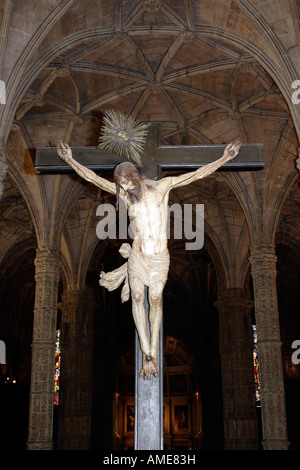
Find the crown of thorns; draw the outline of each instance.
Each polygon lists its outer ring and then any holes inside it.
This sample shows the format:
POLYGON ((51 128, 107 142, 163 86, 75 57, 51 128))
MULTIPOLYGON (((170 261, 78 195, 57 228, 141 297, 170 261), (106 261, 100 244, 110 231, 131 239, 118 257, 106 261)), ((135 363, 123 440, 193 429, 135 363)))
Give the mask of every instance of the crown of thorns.
POLYGON ((124 157, 126 159, 135 162, 140 167, 142 167, 142 163, 140 155, 142 152, 146 139, 148 124, 143 123, 136 121, 131 117, 117 111, 111 110, 105 112, 103 120, 104 125, 103 125, 99 139, 99 143, 98 148, 112 152, 124 157))

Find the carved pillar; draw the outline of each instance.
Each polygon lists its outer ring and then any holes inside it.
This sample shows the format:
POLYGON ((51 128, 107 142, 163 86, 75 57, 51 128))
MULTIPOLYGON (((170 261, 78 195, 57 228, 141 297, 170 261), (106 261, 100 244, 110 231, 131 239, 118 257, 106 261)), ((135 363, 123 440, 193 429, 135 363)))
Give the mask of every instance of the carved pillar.
POLYGON ((287 438, 287 431, 284 388, 282 364, 280 332, 277 296, 276 273, 276 258, 274 245, 266 245, 254 246, 251 250, 251 254, 250 259, 254 290, 255 311, 257 330, 257 345, 260 370, 261 390, 262 424, 263 441, 262 443, 264 450, 287 450, 289 445, 287 438))
POLYGON ((28 441, 27 446, 29 450, 52 450, 53 418, 54 380, 55 350, 56 332, 57 307, 58 285, 61 263, 60 251, 55 249, 47 248, 41 248, 36 251, 35 268, 35 279, 36 283, 32 351, 31 387, 30 392, 29 426, 28 441))
POLYGON ((253 450, 258 449, 257 415, 256 411, 252 352, 253 346, 251 322, 251 310, 253 302, 243 296, 241 289, 236 288, 227 290, 218 300, 216 304, 219 311, 219 335, 222 377, 224 424, 224 441, 226 450, 253 450))
POLYGON ((91 430, 92 390, 93 333, 94 305, 92 293, 86 291, 69 291, 63 294, 62 302, 59 306, 62 311, 61 330, 61 360, 59 422, 59 448, 63 450, 90 450, 91 430))

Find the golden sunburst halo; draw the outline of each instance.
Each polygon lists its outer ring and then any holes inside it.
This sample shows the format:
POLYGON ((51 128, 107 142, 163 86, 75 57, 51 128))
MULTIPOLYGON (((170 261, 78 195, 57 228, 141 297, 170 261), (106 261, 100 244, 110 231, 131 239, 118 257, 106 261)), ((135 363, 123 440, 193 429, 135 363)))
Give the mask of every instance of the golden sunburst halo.
POLYGON ((149 125, 135 120, 130 116, 128 116, 118 111, 109 110, 104 113, 103 123, 104 124, 101 130, 101 134, 99 138, 99 143, 98 148, 109 151, 124 157, 126 159, 135 163, 140 167, 142 167, 141 155, 145 141, 146 141, 147 129, 149 125))

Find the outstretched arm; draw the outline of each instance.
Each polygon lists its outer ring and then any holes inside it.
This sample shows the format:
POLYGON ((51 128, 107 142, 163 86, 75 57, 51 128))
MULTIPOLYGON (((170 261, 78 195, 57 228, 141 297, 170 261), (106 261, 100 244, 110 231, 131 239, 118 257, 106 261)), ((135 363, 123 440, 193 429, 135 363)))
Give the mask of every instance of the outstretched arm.
POLYGON ((223 156, 219 159, 202 167, 193 172, 186 173, 176 177, 170 177, 170 189, 181 186, 187 185, 199 179, 201 179, 213 173, 224 164, 229 161, 236 157, 239 151, 241 145, 238 141, 234 143, 236 144, 231 144, 226 147, 224 151, 223 156))
POLYGON ((109 193, 116 194, 116 187, 115 183, 109 181, 97 175, 91 170, 87 168, 79 163, 72 157, 72 153, 71 149, 68 144, 63 144, 62 142, 57 148, 58 155, 67 163, 83 178, 87 181, 92 183, 98 187, 109 192, 109 193))

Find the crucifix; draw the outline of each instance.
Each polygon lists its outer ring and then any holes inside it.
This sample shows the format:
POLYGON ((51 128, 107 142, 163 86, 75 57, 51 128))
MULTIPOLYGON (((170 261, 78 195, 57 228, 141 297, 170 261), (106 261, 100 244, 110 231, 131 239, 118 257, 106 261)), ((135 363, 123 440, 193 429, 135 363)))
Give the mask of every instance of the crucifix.
POLYGON ((61 143, 57 150, 52 148, 37 148, 35 167, 38 173, 67 173, 74 170, 86 180, 117 196, 117 206, 119 197, 125 202, 134 232, 132 247, 128 244, 123 244, 120 250, 122 257, 129 259, 122 267, 110 273, 100 273, 100 284, 110 290, 115 289, 124 281, 124 285, 121 293, 122 301, 127 301, 131 292, 133 318, 136 326, 135 397, 135 450, 163 450, 163 410, 162 309, 162 294, 167 279, 169 266, 169 256, 166 233, 167 213, 169 192, 174 188, 187 185, 213 173, 219 169, 243 171, 256 170, 263 168, 262 146, 258 144, 241 146, 237 143, 226 146, 160 146, 160 128, 158 124, 144 125, 135 125, 130 117, 130 122, 120 114, 107 112, 106 121, 107 125, 103 134, 104 150, 93 148, 71 148, 66 144, 61 143), (109 181, 95 172, 105 170, 114 170, 114 182, 109 181), (161 178, 161 170, 183 170, 181 175, 161 178), (139 157, 142 142, 144 147, 142 151, 142 162, 139 157), (143 177, 136 169, 142 165, 143 177), (132 160, 137 164, 129 163, 128 159, 132 160))

